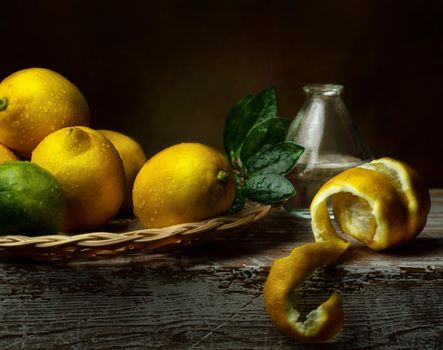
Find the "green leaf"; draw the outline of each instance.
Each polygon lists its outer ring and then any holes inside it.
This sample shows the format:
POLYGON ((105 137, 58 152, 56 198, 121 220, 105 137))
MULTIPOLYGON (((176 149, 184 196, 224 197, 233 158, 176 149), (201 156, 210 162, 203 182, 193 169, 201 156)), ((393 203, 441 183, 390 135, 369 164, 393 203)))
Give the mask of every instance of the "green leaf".
POLYGON ((275 87, 272 86, 262 91, 255 96, 252 107, 252 112, 257 114, 256 122, 259 122, 263 120, 268 118, 277 116, 277 100, 275 87))
POLYGON ((278 143, 284 140, 287 128, 290 122, 288 119, 278 117, 276 118, 268 118, 253 126, 247 135, 243 143, 240 157, 243 163, 244 163, 261 149, 266 146, 278 143))
POLYGON ((247 95, 240 100, 229 112, 227 118, 224 131, 224 145, 226 153, 231 157, 237 148, 236 141, 237 143, 237 131, 239 128, 240 123, 242 123, 246 118, 248 111, 247 107, 253 99, 254 97, 250 95, 247 95))
POLYGON ((277 104, 275 88, 273 87, 264 90, 255 96, 248 95, 239 101, 231 110, 228 115, 224 132, 224 141, 225 149, 230 158, 239 155, 244 139, 254 124, 268 118, 275 117, 277 113, 277 104))
POLYGON ((304 147, 289 141, 284 141, 270 146, 264 147, 256 153, 245 163, 245 167, 247 168, 248 174, 252 175, 257 173, 268 174, 275 174, 286 175, 293 169, 301 155, 304 153, 304 147))
POLYGON ((270 204, 280 202, 289 198, 295 194, 295 190, 290 181, 283 176, 276 174, 256 174, 247 179, 244 189, 244 193, 247 198, 251 200, 265 204, 270 204))

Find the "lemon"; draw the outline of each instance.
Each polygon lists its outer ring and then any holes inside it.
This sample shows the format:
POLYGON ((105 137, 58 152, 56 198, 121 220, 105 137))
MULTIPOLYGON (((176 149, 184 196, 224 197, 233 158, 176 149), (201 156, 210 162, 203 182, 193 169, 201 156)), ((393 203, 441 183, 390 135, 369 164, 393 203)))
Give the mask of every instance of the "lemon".
POLYGON ((345 252, 349 244, 339 240, 329 240, 329 241, 306 244, 292 250, 289 256, 274 261, 264 286, 264 298, 266 309, 277 328, 285 334, 303 342, 324 341, 331 339, 338 333, 343 326, 344 317, 340 295, 334 292, 329 299, 307 315, 304 322, 300 321, 300 313, 293 305, 292 295, 295 289, 300 286, 313 275, 316 270, 333 263, 345 252))
POLYGON ((66 205, 65 198, 60 185, 50 173, 37 165, 26 161, 12 161, 0 165, 0 235, 29 235, 50 234, 57 233, 61 226, 64 220, 66 211, 66 205))
POLYGON ((8 161, 18 160, 18 158, 11 150, 4 146, 5 145, 0 144, 0 164, 5 162, 8 161))
POLYGON ((134 214, 138 217, 145 227, 163 227, 182 223, 199 221, 226 213, 232 204, 235 196, 236 185, 232 170, 228 162, 221 153, 207 146, 196 143, 183 143, 167 148, 153 156, 141 169, 135 180, 133 191, 134 214))
POLYGON ((5 78, 0 84, 0 142, 9 148, 29 158, 32 151, 43 138, 52 132, 67 126, 84 125, 89 125, 89 109, 86 100, 77 88, 69 81, 61 75, 53 71, 42 68, 31 68, 18 71, 5 78))
POLYGON ((83 229, 87 230, 99 227, 118 212, 123 200, 126 183, 123 164, 114 146, 99 132, 86 127, 68 127, 50 134, 35 148, 32 154, 32 161, 46 169, 58 180, 62 187, 67 199, 67 215, 63 227, 70 231, 83 229))
POLYGON ((133 139, 123 134, 114 131, 106 130, 99 130, 114 146, 117 150, 123 162, 126 178, 126 191, 121 210, 126 211, 132 209, 132 190, 135 177, 146 162, 146 157, 144 152, 140 145, 133 139))
POLYGON ((339 238, 329 218, 326 202, 328 198, 331 198, 335 218, 340 229, 362 242, 373 250, 381 250, 407 243, 416 237, 422 230, 425 225, 430 208, 430 197, 429 192, 423 180, 418 173, 406 164, 391 158, 381 158, 354 168, 349 169, 332 178, 322 186, 312 201, 310 209, 311 213, 312 227, 316 241, 321 241, 339 238))

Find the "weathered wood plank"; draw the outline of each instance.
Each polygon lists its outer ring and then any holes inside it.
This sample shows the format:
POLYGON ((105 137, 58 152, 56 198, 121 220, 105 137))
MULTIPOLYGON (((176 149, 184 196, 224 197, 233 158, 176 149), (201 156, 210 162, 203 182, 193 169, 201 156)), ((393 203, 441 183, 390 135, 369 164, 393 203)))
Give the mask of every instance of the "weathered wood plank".
MULTIPOLYGON (((266 276, 266 270, 255 270, 247 267, 233 271, 229 269, 212 270, 165 268, 161 270, 143 266, 120 268, 56 269, 50 270, 40 267, 11 267, 8 273, 2 274, 1 305, 0 348, 5 348, 12 340, 31 349, 46 348, 76 348, 108 349, 117 348, 175 348, 223 349, 278 348, 300 348, 291 339, 281 336, 271 323, 264 310, 261 289, 266 276)), ((443 322, 442 297, 443 271, 430 268, 425 271, 418 270, 368 268, 360 270, 338 266, 318 273, 300 292, 305 301, 302 309, 312 308, 328 295, 331 289, 338 289, 343 294, 346 322, 344 330, 334 343, 335 349, 386 348, 408 348, 412 344, 418 349, 420 344, 427 344, 429 349, 439 349, 443 322)))
POLYGON ((412 245, 386 253, 375 253, 361 246, 355 246, 340 264, 319 272, 298 292, 304 301, 300 308, 305 311, 318 305, 335 288, 343 295, 346 319, 344 331, 331 343, 302 345, 280 334, 275 328, 264 310, 262 288, 272 260, 285 255, 295 246, 312 240, 308 223, 289 217, 283 212, 277 212, 234 239, 226 239, 208 243, 181 253, 127 256, 105 261, 74 262, 67 266, 18 262, 0 262, 0 349, 279 349, 443 349, 443 191, 432 191, 432 212, 425 230, 412 245))

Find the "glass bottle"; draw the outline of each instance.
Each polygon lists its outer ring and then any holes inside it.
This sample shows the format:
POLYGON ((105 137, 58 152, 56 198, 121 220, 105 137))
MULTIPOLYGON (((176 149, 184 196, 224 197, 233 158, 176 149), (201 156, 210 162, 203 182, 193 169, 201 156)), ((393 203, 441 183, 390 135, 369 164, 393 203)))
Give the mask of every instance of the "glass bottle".
POLYGON ((343 89, 343 85, 323 84, 312 84, 302 87, 307 95, 307 99, 288 129, 287 139, 305 147, 305 151, 294 169, 288 176, 296 190, 296 194, 285 205, 285 209, 290 213, 302 218, 310 218, 309 209, 312 200, 319 189, 326 181, 340 172, 373 159, 371 152, 351 118, 349 113, 340 96, 343 89))

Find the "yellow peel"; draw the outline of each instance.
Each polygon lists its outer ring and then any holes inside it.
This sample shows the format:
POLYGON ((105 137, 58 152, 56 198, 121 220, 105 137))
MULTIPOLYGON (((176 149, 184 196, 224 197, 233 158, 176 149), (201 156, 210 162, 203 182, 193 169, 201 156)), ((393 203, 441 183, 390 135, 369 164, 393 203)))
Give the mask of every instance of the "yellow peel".
POLYGON ((305 322, 299 321, 300 312, 293 307, 291 296, 294 290, 312 276, 317 269, 332 264, 345 252, 350 244, 341 240, 331 240, 329 241, 306 244, 292 250, 291 255, 274 261, 264 287, 264 298, 267 310, 277 328, 285 334, 304 342, 325 341, 332 338, 339 332, 343 325, 343 314, 342 303, 340 295, 334 292, 329 299, 307 315, 305 322))

